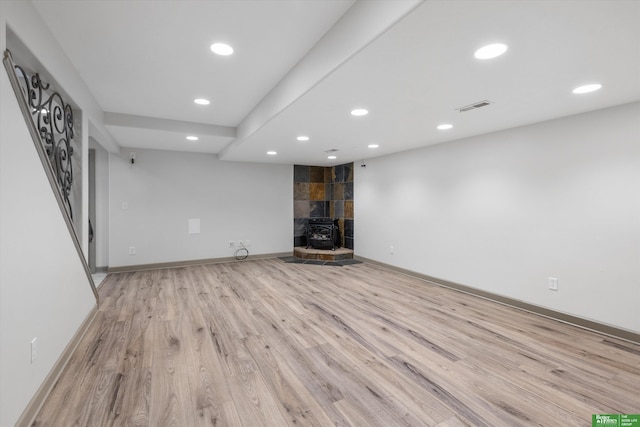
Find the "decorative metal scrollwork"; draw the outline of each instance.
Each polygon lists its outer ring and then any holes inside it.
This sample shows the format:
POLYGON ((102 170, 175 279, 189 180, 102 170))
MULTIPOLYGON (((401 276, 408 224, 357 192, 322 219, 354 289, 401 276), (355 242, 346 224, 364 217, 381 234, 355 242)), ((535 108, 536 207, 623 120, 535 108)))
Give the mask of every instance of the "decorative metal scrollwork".
POLYGON ((72 140, 74 136, 74 128, 73 112, 70 104, 65 103, 61 95, 54 91, 48 92, 50 86, 42 81, 38 73, 29 74, 21 67, 14 63, 10 51, 6 48, 2 61, 7 73, 11 87, 19 104, 19 108, 27 126, 28 131, 44 170, 48 182, 52 189, 80 261, 85 271, 89 284, 98 304, 100 300, 78 236, 79 232, 74 228, 72 217, 72 206, 71 202, 73 177, 72 161, 73 151, 72 140))
POLYGON ((73 154, 73 148, 70 141, 74 138, 73 119, 73 112, 71 106, 65 102, 59 92, 47 93, 50 85, 42 81, 39 73, 29 74, 21 67, 14 64, 15 73, 18 79, 32 114, 32 119, 38 130, 43 144, 48 156, 67 210, 72 219, 73 215, 70 199, 73 180, 72 158, 73 154))

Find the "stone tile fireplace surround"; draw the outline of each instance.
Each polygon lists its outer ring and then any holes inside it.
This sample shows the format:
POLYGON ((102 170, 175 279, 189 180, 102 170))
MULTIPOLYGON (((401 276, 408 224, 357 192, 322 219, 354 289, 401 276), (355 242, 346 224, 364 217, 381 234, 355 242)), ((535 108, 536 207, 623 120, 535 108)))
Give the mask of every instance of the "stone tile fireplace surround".
POLYGON ((340 233, 340 247, 354 249, 354 238, 353 171, 353 163, 329 167, 298 165, 294 165, 294 247, 307 246, 305 231, 310 218, 325 218, 338 219, 338 225, 340 233))

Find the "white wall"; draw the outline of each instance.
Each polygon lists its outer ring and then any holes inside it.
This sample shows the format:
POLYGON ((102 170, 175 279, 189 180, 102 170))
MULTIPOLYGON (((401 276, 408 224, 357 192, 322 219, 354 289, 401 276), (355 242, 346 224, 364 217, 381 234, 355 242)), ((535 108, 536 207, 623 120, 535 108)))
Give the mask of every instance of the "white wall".
MULTIPOLYGON (((9 426, 14 424, 96 302, 67 229, 28 133, 3 67, 2 66, 0 83, 0 272, 0 426, 9 426), (30 364, 30 340, 38 337, 38 358, 34 364, 30 364)), ((105 147, 115 151, 117 145, 106 131, 102 123, 102 111, 75 69, 31 3, 23 0, 0 0, 0 51, 7 49, 9 28, 18 37, 9 41, 25 49, 14 53, 35 58, 34 63, 46 80, 53 81, 82 112, 78 117, 82 124, 77 130, 82 148, 78 155, 86 165, 89 124, 95 138, 105 147)), ((87 175, 85 167, 78 182, 83 194, 83 208, 75 213, 82 221, 85 246, 87 217, 86 190, 87 175)))
POLYGON ((35 149, 3 68, 0 76, 0 241, 0 426, 9 426, 15 423, 95 303, 89 283, 35 149), (32 365, 30 359, 30 342, 35 336, 38 340, 37 360, 32 365))
POLYGON ((357 168, 355 183, 356 255, 410 270, 640 333, 640 186, 640 103, 635 103, 369 160, 366 169, 357 168), (559 279, 559 291, 548 291, 547 279, 550 275, 559 279), (390 255, 391 244, 396 252, 390 255))
POLYGON ((251 240, 252 244, 248 248, 251 254, 266 254, 292 251, 293 231, 293 166, 227 162, 218 161, 214 155, 153 150, 123 149, 120 155, 111 154, 109 159, 110 177, 110 196, 109 257, 110 267, 229 257, 233 256, 235 250, 229 248, 229 240, 251 240), (188 234, 188 219, 200 218, 201 234, 188 234), (130 151, 136 151, 135 165, 130 164, 130 151), (130 246, 136 247, 136 255, 129 255, 130 246), (122 209, 123 202, 129 206, 127 210, 122 209))

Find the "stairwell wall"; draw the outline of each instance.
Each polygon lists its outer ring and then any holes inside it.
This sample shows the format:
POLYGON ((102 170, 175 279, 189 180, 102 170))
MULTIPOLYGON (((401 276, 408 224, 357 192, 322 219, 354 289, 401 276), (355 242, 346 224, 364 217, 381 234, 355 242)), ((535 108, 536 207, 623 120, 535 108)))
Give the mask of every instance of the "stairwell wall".
POLYGON ((88 283, 86 275, 35 149, 6 74, 3 68, 0 83, 1 104, 0 118, 0 308, 0 425, 14 425, 55 364, 74 335, 95 304, 95 300, 88 283), (37 338, 37 359, 31 363, 31 341, 37 338))
MULTIPOLYGON (((3 66, 0 72, 0 379, 0 425, 7 426, 15 424, 59 361, 65 349, 96 305, 87 277, 34 146, 3 66), (37 337, 37 358, 31 362, 31 341, 37 337)), ((30 1, 1 0, 0 5, 0 49, 3 53, 8 46, 9 37, 16 37, 39 63, 45 76, 50 76, 80 110, 81 160, 86 161, 90 125, 103 145, 113 149, 117 146, 102 126, 102 112, 90 92, 30 1)), ((86 251, 86 193, 84 205, 79 214, 83 219, 83 246, 86 251)), ((80 176, 82 192, 86 192, 87 173, 80 176)))

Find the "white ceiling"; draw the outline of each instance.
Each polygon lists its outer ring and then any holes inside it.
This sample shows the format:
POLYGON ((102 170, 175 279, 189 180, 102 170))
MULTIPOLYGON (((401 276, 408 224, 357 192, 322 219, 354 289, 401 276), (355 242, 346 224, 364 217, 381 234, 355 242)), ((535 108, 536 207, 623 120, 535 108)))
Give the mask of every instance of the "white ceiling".
POLYGON ((322 165, 339 164, 640 100, 640 1, 632 0, 531 0, 429 0, 254 0, 235 1, 135 0, 33 0, 37 8, 106 113, 104 124, 121 146, 215 153, 223 160, 322 165), (473 52, 483 44, 500 41, 510 45, 507 54, 487 62, 474 59, 473 52), (222 40, 234 46, 235 54, 225 58, 210 53, 209 44, 222 40), (604 85, 600 91, 582 95, 571 94, 573 87, 596 81, 604 85), (459 114, 455 108, 486 99, 494 103, 482 109, 459 114), (350 109, 361 106, 370 110, 369 116, 352 118, 350 109), (195 97, 211 98, 211 105, 203 107, 192 104, 195 97), (455 127, 448 131, 438 131, 435 126, 446 121, 455 127), (324 151, 337 148, 337 160, 329 161, 324 151), (201 137, 196 143, 184 140, 189 132, 201 137), (295 139, 302 133, 312 138, 304 144, 295 139), (265 155, 269 149, 279 152, 277 156, 265 155), (374 150, 366 147, 373 142, 381 146, 374 150))

